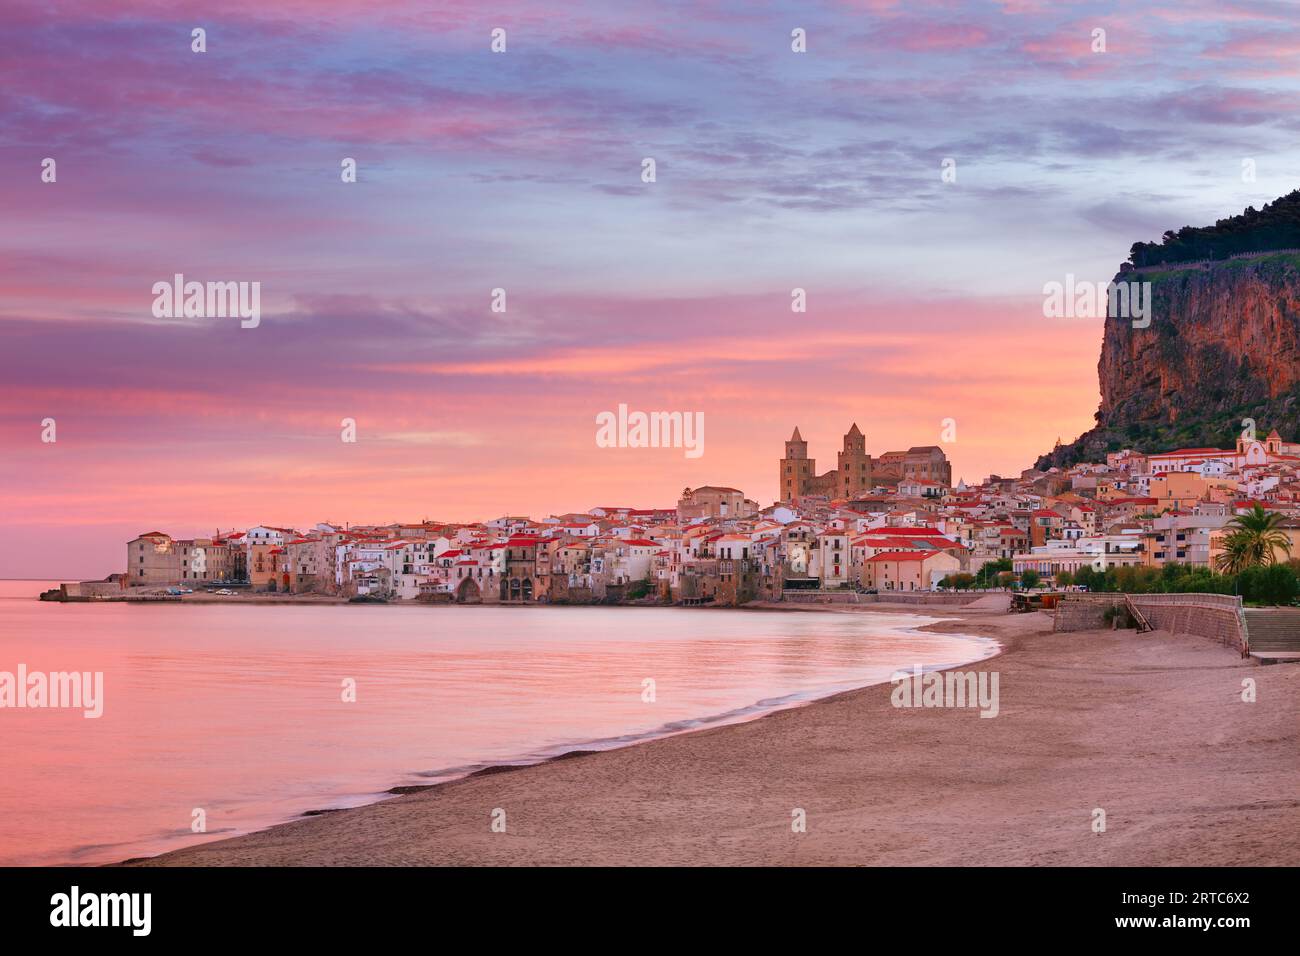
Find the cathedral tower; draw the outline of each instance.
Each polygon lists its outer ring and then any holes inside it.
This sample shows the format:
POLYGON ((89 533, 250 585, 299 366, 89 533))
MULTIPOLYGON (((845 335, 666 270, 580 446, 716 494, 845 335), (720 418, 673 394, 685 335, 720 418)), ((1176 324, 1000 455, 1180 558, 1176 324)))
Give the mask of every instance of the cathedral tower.
POLYGON ((802 439, 797 426, 790 439, 785 444, 785 456, 781 461, 779 478, 780 500, 790 501, 804 493, 805 482, 815 474, 815 461, 808 458, 807 442, 802 439))
POLYGON ((839 492, 845 499, 867 494, 873 486, 873 473, 872 458, 865 450, 865 438, 855 422, 843 440, 843 450, 838 454, 839 492))

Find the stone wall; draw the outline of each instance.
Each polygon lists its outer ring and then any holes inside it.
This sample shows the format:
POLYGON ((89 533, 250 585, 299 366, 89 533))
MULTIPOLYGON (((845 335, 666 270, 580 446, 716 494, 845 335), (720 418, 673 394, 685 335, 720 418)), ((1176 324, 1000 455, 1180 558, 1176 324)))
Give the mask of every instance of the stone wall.
POLYGON ((1107 627, 1104 614, 1109 607, 1124 605, 1124 596, 1117 594, 1096 594, 1078 593, 1064 595, 1058 601, 1055 612, 1054 631, 1076 631, 1107 627))
POLYGON ((65 583, 60 586, 65 600, 90 599, 105 597, 118 597, 126 595, 126 591, 120 578, 111 580, 76 582, 65 583))
POLYGON ((994 592, 975 592, 963 593, 941 592, 886 592, 875 594, 865 594, 852 591, 785 590, 782 596, 783 601, 789 603, 815 603, 820 604, 853 603, 863 604, 876 603, 961 606, 972 603, 994 592))
POLYGON ((1240 597, 1225 595, 1195 594, 1133 595, 1133 603, 1153 627, 1173 633, 1189 633, 1212 639, 1233 648, 1244 655, 1248 651, 1240 597))
MULTIPOLYGON (((1208 638, 1245 653, 1247 642, 1239 597, 1209 594, 1152 594, 1130 596, 1133 604, 1153 628, 1176 634, 1189 633, 1208 638)), ((1054 631, 1073 631, 1104 627, 1106 608, 1125 604, 1125 596, 1121 594, 1072 594, 1063 597, 1057 606, 1054 625, 1054 631)))

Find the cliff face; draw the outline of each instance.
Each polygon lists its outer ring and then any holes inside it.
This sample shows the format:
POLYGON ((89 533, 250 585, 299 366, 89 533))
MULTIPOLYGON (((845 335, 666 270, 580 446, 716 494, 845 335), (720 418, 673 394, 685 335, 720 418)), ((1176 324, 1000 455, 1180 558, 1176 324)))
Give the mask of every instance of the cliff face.
POLYGON ((1150 327, 1133 329, 1131 319, 1107 318, 1098 370, 1102 397, 1097 426, 1071 444, 1039 458, 1038 469, 1104 458, 1105 453, 1127 446, 1150 452, 1180 447, 1232 447, 1246 417, 1254 420, 1261 436, 1276 428, 1288 439, 1300 436, 1300 254, 1278 254, 1125 275, 1122 281, 1150 281, 1153 300, 1150 327))

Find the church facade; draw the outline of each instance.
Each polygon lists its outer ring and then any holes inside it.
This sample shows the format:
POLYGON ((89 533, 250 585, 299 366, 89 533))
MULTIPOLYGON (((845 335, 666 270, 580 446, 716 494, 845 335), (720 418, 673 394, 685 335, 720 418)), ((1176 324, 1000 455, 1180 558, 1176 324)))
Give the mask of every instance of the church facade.
POLYGON ((779 464, 779 500, 790 501, 803 496, 824 496, 830 499, 848 499, 865 496, 879 485, 895 485, 905 479, 932 481, 947 487, 951 487, 951 465, 939 446, 915 446, 905 451, 890 451, 875 459, 866 451, 864 436, 855 422, 843 438, 843 449, 838 453, 836 469, 817 475, 815 460, 808 456, 808 445, 796 427, 790 439, 785 442, 785 454, 779 464))

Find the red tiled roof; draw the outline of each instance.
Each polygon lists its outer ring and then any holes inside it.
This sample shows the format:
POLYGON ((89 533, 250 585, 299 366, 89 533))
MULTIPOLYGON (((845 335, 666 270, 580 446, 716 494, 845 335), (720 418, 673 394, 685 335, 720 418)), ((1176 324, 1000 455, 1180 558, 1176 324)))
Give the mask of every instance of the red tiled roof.
POLYGON ((1163 453, 1153 454, 1147 457, 1154 459, 1167 458, 1174 457, 1183 457, 1196 454, 1203 455, 1236 455, 1235 449, 1220 449, 1205 447, 1207 448, 1195 448, 1179 449, 1174 451, 1163 453))
POLYGON ((939 551, 914 551, 912 552, 889 552, 877 554, 867 559, 867 563, 871 563, 887 561, 919 561, 927 559, 940 553, 939 551))

